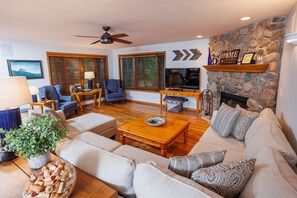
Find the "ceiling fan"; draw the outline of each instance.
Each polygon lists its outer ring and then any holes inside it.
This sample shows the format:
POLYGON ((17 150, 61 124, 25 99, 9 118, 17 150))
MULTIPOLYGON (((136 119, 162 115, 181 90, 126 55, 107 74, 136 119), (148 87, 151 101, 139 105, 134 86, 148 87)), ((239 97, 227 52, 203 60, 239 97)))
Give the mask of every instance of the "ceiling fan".
POLYGON ((106 32, 102 34, 101 37, 95 36, 91 36, 77 35, 74 36, 78 37, 94 38, 98 38, 100 39, 96 41, 91 43, 91 44, 95 44, 101 42, 99 43, 106 44, 110 44, 114 42, 118 42, 127 44, 131 44, 132 42, 125 40, 119 38, 125 37, 129 36, 128 35, 124 33, 112 35, 109 33, 107 32, 111 29, 110 28, 109 26, 103 26, 102 29, 106 32))

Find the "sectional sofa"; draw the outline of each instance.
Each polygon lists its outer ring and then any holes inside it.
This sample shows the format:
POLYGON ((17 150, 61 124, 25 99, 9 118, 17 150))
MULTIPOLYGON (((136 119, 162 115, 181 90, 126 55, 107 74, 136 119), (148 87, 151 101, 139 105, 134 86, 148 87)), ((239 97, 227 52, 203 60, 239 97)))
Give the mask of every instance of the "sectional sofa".
MULTIPOLYGON (((73 133, 73 135, 70 130, 69 136, 59 143, 56 150, 56 154, 93 176, 104 182, 118 191, 119 195, 126 197, 137 197, 141 198, 162 197, 168 197, 172 198, 183 197, 191 198, 202 197, 222 197, 217 194, 189 179, 175 174, 168 169, 168 159, 140 149, 130 146, 121 144, 108 138, 89 131, 73 133)), ((257 159, 253 173, 250 179, 240 195, 240 197, 297 197, 297 177, 293 169, 296 169, 297 158, 296 154, 288 142, 283 133, 280 125, 274 113, 269 109, 265 109, 260 114, 247 131, 244 142, 239 141, 230 136, 226 138, 220 137, 216 131, 210 127, 206 131, 199 141, 192 149, 189 154, 227 149, 224 161, 228 161, 255 158, 257 159)), ((215 112, 212 120, 212 122, 215 118, 215 112)))

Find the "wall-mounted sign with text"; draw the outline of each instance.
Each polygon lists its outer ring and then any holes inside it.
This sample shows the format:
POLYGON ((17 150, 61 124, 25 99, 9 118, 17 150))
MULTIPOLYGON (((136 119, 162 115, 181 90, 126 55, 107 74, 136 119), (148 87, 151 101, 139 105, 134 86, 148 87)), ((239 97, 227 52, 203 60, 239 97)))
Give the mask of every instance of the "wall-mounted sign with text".
POLYGON ((224 51, 221 53, 220 62, 221 65, 236 64, 238 63, 238 59, 240 51, 240 49, 235 49, 237 50, 224 51))

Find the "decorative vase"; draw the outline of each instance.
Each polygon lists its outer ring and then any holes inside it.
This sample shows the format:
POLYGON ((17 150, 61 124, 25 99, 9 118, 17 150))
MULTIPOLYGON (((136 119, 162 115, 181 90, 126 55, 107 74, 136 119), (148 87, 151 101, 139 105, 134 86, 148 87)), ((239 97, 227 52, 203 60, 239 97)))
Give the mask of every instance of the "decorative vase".
POLYGON ((47 152, 37 157, 32 157, 28 159, 28 163, 30 168, 33 169, 38 169, 46 165, 50 162, 50 153, 48 150, 47 152))

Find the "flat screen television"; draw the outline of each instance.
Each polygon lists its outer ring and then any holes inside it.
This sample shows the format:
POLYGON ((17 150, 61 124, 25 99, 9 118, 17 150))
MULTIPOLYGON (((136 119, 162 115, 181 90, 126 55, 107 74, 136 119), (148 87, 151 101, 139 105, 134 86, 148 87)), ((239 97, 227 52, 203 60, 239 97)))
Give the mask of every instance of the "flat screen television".
POLYGON ((165 71, 165 82, 166 88, 173 89, 186 89, 199 90, 200 88, 200 68, 166 68, 165 71))

